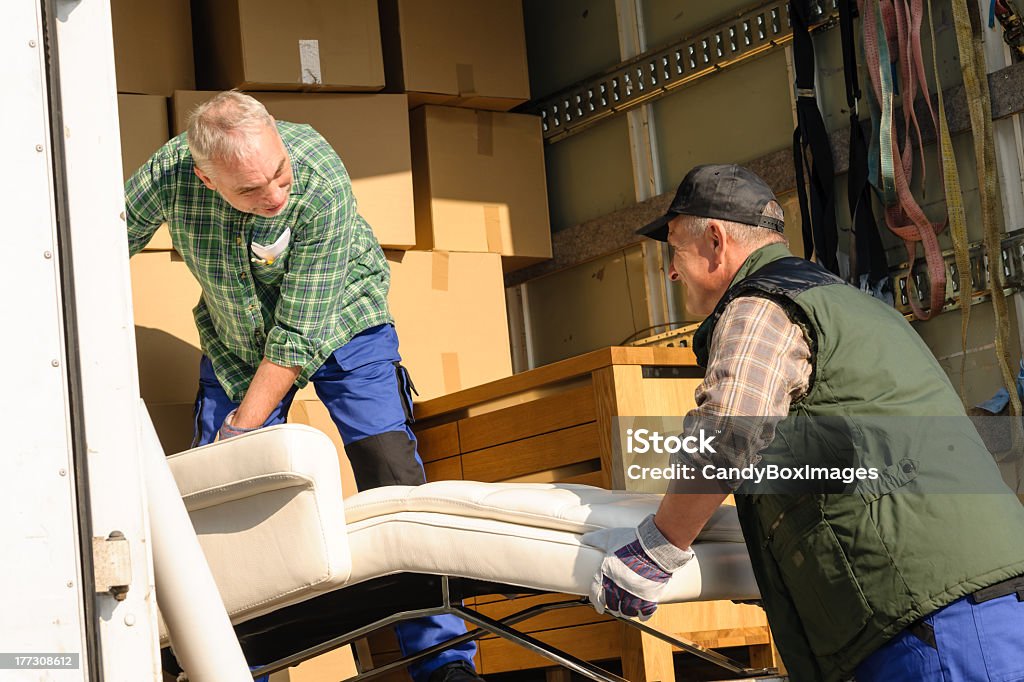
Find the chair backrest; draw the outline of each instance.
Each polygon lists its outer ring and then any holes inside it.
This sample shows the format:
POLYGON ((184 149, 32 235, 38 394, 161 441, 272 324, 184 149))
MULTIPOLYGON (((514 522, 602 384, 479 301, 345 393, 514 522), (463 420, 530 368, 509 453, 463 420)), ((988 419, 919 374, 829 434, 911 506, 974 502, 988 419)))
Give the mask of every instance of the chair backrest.
POLYGON ((171 456, 167 459, 231 620, 238 623, 266 613, 285 603, 294 603, 344 584, 351 575, 351 559, 346 532, 338 454, 332 442, 325 434, 307 426, 287 424, 264 429, 171 456))

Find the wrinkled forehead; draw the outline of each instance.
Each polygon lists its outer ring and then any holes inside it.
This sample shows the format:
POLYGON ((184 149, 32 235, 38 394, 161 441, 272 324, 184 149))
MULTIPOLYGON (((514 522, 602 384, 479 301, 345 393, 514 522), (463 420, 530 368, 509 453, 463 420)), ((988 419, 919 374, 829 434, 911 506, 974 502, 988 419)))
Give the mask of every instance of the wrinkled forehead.
POLYGON ((686 231, 687 222, 693 219, 692 217, 684 214, 678 214, 668 224, 668 241, 673 244, 678 244, 685 240, 688 235, 686 231))

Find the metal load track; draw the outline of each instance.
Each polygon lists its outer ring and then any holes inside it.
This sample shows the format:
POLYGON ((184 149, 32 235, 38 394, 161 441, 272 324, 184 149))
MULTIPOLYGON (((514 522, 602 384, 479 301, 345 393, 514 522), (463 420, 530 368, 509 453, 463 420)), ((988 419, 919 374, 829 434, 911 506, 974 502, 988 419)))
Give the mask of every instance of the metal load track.
MULTIPOLYGON (((924 258, 917 260, 912 273, 907 262, 889 271, 895 294, 895 307, 905 315, 912 315, 909 299, 910 294, 916 295, 920 303, 927 303, 931 286, 924 258), (909 290, 908 281, 912 275, 914 282, 914 291, 909 290)), ((1004 235, 1001 241, 1004 292, 1008 295, 1024 289, 1024 230, 1004 235)), ((992 282, 989 257, 981 241, 969 244, 972 290, 969 295, 971 305, 990 300, 992 282)), ((959 275, 952 249, 943 252, 946 270, 946 295, 942 313, 960 307, 960 288, 959 275)))
MULTIPOLYGON (((525 104, 520 110, 541 116, 544 139, 551 144, 608 117, 620 114, 706 76, 784 45, 792 40, 788 1, 774 1, 746 11, 732 19, 663 48, 652 50, 622 63, 605 73, 585 80, 556 94, 525 104)), ((833 26, 838 19, 837 0, 809 0, 812 30, 833 26)))

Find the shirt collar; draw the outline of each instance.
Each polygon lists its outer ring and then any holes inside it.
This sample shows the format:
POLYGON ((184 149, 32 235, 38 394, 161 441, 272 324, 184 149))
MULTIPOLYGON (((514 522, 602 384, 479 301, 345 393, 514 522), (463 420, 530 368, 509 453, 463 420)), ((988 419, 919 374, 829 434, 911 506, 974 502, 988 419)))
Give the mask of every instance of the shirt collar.
POLYGON ((280 122, 278 122, 278 129, 287 152, 291 166, 293 179, 290 194, 292 196, 300 195, 304 194, 305 188, 305 178, 300 175, 297 171, 296 165, 294 148, 281 132, 280 127, 280 122))

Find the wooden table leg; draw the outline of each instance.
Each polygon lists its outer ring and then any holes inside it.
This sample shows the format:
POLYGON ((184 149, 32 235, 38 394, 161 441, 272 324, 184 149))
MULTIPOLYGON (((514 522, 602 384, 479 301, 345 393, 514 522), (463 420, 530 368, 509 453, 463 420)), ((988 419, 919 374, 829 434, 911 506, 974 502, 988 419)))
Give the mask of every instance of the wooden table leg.
POLYGON ((768 644, 754 645, 749 646, 750 663, 750 667, 755 668, 777 668, 780 674, 785 674, 786 670, 774 641, 774 638, 769 631, 770 640, 768 644))
POLYGON ((572 678, 571 671, 563 667, 545 668, 545 678, 546 682, 571 682, 572 678))
POLYGON ((373 655, 368 641, 365 637, 354 641, 354 655, 359 673, 371 670, 374 666, 373 655))
MULTIPOLYGON (((624 678, 632 682, 674 682, 675 676, 672 646, 666 642, 646 634, 626 624, 622 624, 623 629, 621 657, 624 678)), ((664 613, 659 610, 647 623, 657 629, 661 629, 659 621, 664 613)))

